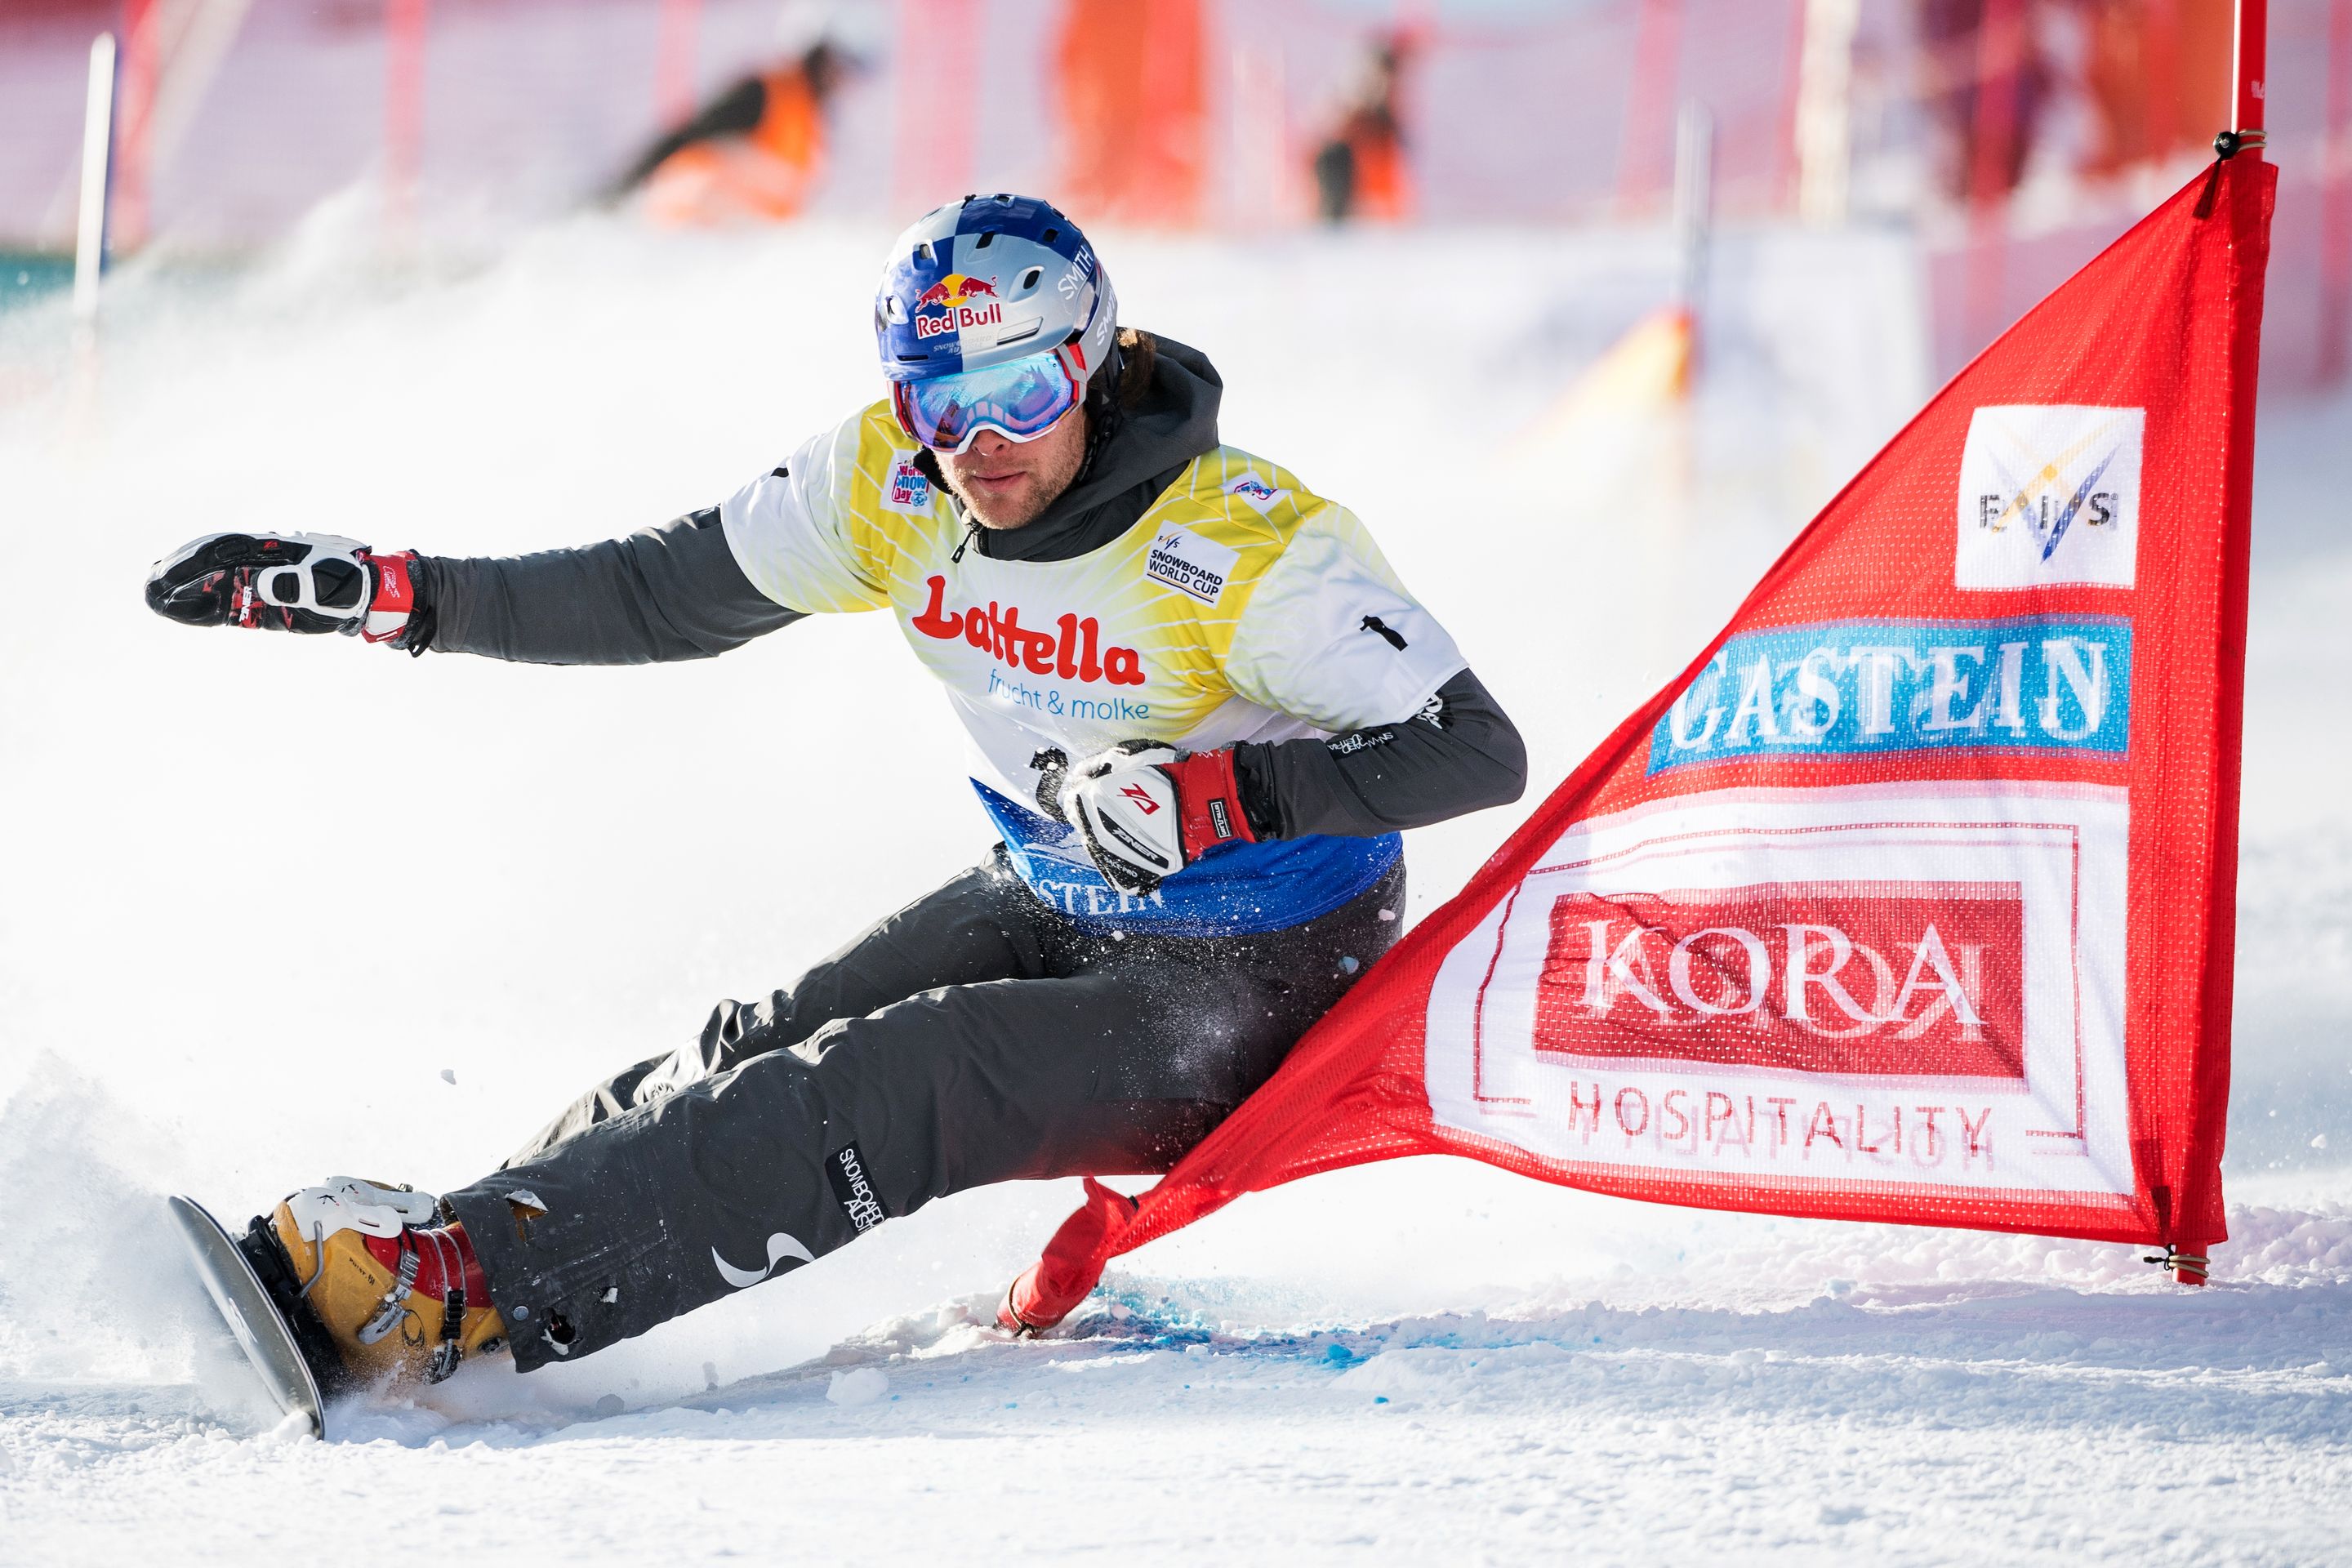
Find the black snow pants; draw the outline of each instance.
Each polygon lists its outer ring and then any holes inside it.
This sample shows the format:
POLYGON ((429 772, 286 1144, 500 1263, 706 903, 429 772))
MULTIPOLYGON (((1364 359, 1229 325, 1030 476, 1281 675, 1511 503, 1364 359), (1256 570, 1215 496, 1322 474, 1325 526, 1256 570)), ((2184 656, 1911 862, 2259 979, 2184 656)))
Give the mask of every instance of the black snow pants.
POLYGON ((1003 1180, 1163 1172, 1237 1106, 1393 939, 1404 913, 1402 862, 1368 893, 1307 923, 1266 934, 1198 938, 1090 935, 1032 894, 1002 865, 1001 854, 879 923, 763 1003, 720 1003, 695 1043, 635 1066, 591 1089, 496 1173, 446 1197, 472 1238, 520 1370, 596 1351, 729 1293, 801 1266, 940 1195, 1003 1180))

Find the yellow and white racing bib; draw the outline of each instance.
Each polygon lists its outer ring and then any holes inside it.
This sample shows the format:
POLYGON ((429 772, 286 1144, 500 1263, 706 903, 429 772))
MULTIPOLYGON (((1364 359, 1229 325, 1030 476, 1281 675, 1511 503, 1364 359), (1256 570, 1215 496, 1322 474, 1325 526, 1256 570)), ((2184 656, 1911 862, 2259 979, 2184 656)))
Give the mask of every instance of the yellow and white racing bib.
POLYGON ((1333 909, 1369 888, 1400 854, 1396 836, 1362 839, 1320 837, 1218 848, 1140 900, 1110 889, 1069 829, 1035 810, 1036 753, 1056 748, 1073 760, 1129 739, 1152 739, 1191 750, 1332 734, 1412 718, 1465 662, 1443 627, 1411 596, 1353 513, 1306 490, 1289 472, 1229 447, 1203 453, 1124 535, 1074 560, 1004 562, 963 550, 964 524, 915 463, 916 450, 880 402, 802 449, 724 503, 721 521, 736 559, 755 586, 776 603, 808 613, 890 609, 917 655, 942 683, 974 746, 973 781, 1017 870, 1041 899, 1082 920, 1190 935, 1276 930, 1333 909))

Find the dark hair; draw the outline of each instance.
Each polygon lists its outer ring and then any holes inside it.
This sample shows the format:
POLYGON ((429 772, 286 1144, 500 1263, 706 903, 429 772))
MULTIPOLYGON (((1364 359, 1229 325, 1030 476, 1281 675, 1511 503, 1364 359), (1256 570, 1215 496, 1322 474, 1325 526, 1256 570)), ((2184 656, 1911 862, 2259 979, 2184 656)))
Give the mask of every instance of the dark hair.
POLYGON ((1087 449, 1073 486, 1087 479, 1125 421, 1126 415, 1141 405, 1152 381, 1157 355, 1157 341, 1148 332, 1124 327, 1117 332, 1109 362, 1089 380, 1084 405, 1088 423, 1087 449))
POLYGON ((1157 354, 1157 342, 1150 333, 1132 328, 1120 328, 1115 336, 1115 351, 1104 372, 1090 380, 1087 400, 1089 418, 1116 425, 1119 415, 1140 405, 1153 378, 1157 354))

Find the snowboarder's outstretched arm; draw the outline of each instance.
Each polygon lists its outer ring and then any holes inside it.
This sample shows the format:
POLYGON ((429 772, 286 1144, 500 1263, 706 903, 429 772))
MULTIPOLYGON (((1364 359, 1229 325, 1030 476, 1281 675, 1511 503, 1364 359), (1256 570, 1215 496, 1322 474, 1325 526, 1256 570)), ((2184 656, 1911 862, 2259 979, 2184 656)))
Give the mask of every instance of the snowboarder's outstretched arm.
POLYGON ((327 535, 215 533, 193 542, 154 567, 145 591, 151 609, 183 623, 314 633, 342 632, 421 653, 429 647, 542 664, 633 664, 710 658, 803 617, 754 589, 730 550, 715 507, 632 535, 587 546, 509 558, 448 558, 374 552, 354 541, 327 535))
POLYGON ((803 617, 755 589, 738 563, 720 527, 719 508, 709 508, 627 536, 583 547, 501 558, 422 558, 418 572, 424 624, 402 646, 542 664, 636 664, 712 658, 803 617))

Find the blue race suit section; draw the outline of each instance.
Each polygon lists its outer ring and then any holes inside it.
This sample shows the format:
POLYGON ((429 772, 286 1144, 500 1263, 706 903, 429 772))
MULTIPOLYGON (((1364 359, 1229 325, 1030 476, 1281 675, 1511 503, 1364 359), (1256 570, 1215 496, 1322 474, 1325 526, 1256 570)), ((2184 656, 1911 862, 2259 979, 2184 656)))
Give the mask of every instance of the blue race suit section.
POLYGON ((1244 935, 1286 929, 1331 911, 1368 890, 1402 856, 1401 837, 1395 833, 1369 837, 1322 836, 1221 847, 1164 880, 1156 892, 1143 899, 1115 890, 1096 869, 1075 829, 1020 805, 976 780, 973 786, 1003 840, 1009 863, 1038 900, 1090 927, 1180 936, 1244 935))

